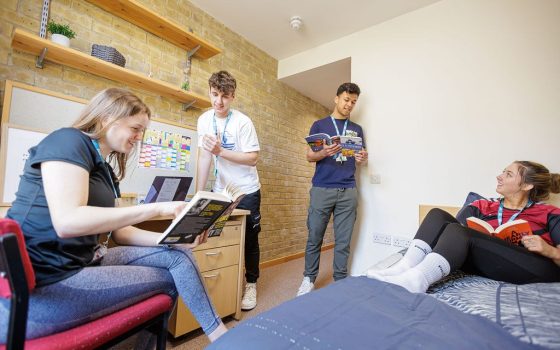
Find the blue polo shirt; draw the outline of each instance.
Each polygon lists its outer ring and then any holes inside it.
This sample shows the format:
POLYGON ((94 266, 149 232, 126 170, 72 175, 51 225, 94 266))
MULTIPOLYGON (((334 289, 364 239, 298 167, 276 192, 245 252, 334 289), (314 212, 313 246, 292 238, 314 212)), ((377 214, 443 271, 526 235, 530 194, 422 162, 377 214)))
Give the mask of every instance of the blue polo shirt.
POLYGON ((64 279, 76 273, 91 262, 94 254, 94 248, 97 244, 99 235, 92 235, 70 238, 60 238, 54 229, 45 195, 41 170, 41 163, 48 161, 60 161, 70 163, 84 168, 89 174, 89 188, 87 206, 114 207, 115 200, 110 176, 114 176, 110 168, 96 151, 89 137, 77 129, 73 128, 63 128, 51 133, 36 146, 29 150, 29 157, 26 161, 14 202, 6 217, 13 219, 19 223, 23 231, 28 252, 36 275, 37 286, 47 285, 64 279))
MULTIPOLYGON (((336 161, 333 157, 326 157, 316 163, 315 173, 312 180, 312 184, 316 187, 333 188, 352 188, 356 187, 355 177, 356 165, 354 157, 350 157, 345 161, 341 163, 336 161)), ((330 116, 329 116, 314 122, 310 129, 309 135, 319 133, 325 133, 331 136, 337 135, 337 133, 330 116)), ((344 136, 357 136, 362 138, 364 149, 366 144, 361 126, 349 120, 344 136)), ((342 133, 346 119, 335 119, 339 131, 342 133)))

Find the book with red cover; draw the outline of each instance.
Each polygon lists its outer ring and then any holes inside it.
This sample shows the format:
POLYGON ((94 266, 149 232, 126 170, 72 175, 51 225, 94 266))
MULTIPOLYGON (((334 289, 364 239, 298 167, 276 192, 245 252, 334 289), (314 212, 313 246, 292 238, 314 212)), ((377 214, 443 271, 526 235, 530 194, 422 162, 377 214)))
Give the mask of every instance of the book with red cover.
POLYGON ((520 243, 522 237, 533 234, 529 224, 526 220, 519 219, 508 222, 501 225, 495 229, 488 223, 485 221, 475 217, 466 218, 468 227, 483 233, 491 235, 516 245, 520 243))

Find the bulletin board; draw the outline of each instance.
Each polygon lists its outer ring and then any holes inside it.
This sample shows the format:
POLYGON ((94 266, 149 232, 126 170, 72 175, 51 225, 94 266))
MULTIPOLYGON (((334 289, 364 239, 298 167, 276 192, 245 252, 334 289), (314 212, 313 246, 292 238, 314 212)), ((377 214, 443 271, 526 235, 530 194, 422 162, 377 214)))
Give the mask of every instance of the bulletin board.
POLYGON ((7 123, 3 123, 1 136, 2 144, 2 150, 0 159, 3 181, 1 203, 11 203, 15 198, 15 190, 11 191, 8 189, 17 189, 19 182, 20 176, 23 172, 25 162, 29 155, 28 150, 40 142, 48 134, 43 132, 24 127, 16 126, 7 123), (9 149, 13 152, 4 152, 3 149, 9 149))
MULTIPOLYGON (((49 133, 60 128, 70 126, 77 118, 88 101, 86 100, 39 88, 18 82, 7 80, 0 124, 2 131, 0 142, 0 205, 7 205, 13 201, 28 150, 49 133)), ((119 184, 124 198, 147 193, 155 176, 189 176, 194 178, 188 195, 194 195, 196 184, 195 180, 198 144, 196 129, 153 117, 146 132, 152 136, 149 140, 145 137, 128 159, 125 179, 119 184), (151 151, 149 161, 140 151, 151 151)))
POLYGON ((153 117, 145 132, 144 139, 137 149, 129 158, 125 176, 120 185, 121 192, 132 192, 142 195, 146 194, 155 176, 189 176, 194 178, 187 195, 194 195, 196 187, 195 181, 198 140, 196 129, 168 123, 153 117))

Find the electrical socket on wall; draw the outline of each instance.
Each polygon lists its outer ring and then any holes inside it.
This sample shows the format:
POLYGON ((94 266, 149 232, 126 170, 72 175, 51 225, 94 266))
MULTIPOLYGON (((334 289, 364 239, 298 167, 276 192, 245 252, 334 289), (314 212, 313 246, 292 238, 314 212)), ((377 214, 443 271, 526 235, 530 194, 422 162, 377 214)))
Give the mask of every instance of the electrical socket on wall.
POLYGON ((378 173, 374 173, 370 174, 370 183, 373 184, 380 184, 381 182, 381 175, 378 173))
POLYGON ((392 238, 391 235, 384 234, 378 233, 373 233, 373 242, 376 243, 388 245, 391 245, 392 238))
POLYGON ((408 238, 403 236, 393 236, 392 243, 393 246, 407 248, 409 247, 411 243, 411 239, 408 238))

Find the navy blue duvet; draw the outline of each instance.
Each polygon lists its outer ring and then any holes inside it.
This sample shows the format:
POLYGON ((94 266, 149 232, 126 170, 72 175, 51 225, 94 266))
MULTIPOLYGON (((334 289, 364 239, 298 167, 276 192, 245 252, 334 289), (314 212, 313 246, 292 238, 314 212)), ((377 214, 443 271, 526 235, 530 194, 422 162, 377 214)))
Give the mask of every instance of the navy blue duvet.
POLYGON ((484 317, 464 313, 425 294, 413 294, 398 286, 362 277, 349 277, 321 289, 291 300, 257 316, 242 322, 208 347, 208 349, 353 349, 530 349, 535 349, 535 345, 529 345, 518 340, 497 324, 484 317))

